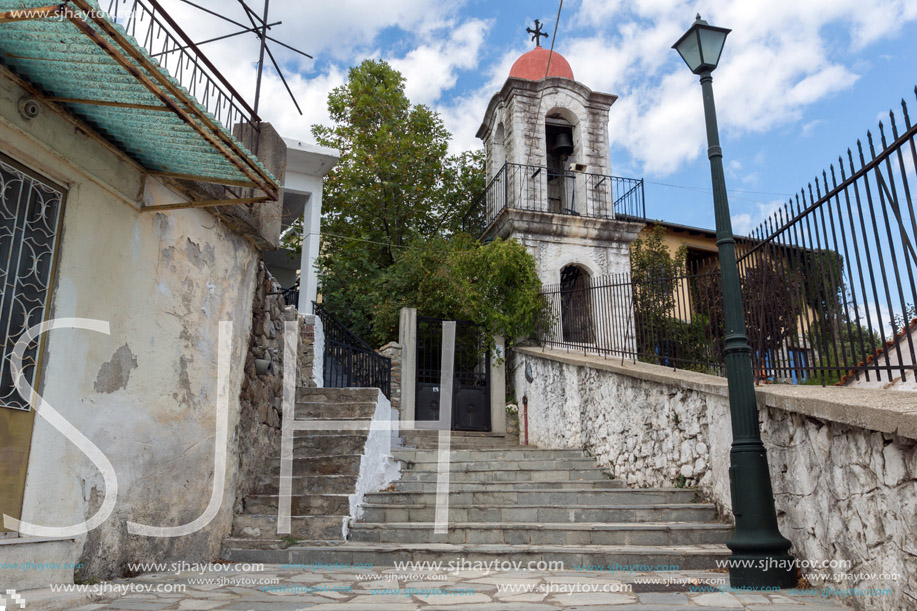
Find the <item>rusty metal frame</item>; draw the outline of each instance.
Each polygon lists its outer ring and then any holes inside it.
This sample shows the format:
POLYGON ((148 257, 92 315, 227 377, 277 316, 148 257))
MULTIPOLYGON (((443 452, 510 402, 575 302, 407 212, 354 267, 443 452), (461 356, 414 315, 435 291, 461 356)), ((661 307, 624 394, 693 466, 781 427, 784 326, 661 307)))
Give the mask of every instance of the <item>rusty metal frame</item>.
MULTIPOLYGON (((171 82, 167 76, 141 52, 134 47, 111 23, 96 14, 86 0, 71 0, 73 5, 81 9, 98 28, 115 42, 117 47, 88 24, 86 20, 68 11, 65 17, 152 93, 163 102, 166 108, 178 116, 243 174, 251 180, 253 184, 267 195, 266 201, 276 201, 279 197, 279 187, 264 170, 250 160, 248 155, 239 144, 199 108, 180 87, 171 82), (186 100, 187 109, 178 104, 170 95, 179 100, 186 100), (146 75, 134 65, 132 59, 151 76, 146 75)), ((233 200, 226 203, 241 203, 233 200)))
POLYGON ((185 203, 168 204, 153 206, 144 206, 141 212, 167 211, 171 210, 218 207, 232 205, 240 205, 262 203, 272 201, 268 196, 220 200, 210 200, 192 201, 185 203))

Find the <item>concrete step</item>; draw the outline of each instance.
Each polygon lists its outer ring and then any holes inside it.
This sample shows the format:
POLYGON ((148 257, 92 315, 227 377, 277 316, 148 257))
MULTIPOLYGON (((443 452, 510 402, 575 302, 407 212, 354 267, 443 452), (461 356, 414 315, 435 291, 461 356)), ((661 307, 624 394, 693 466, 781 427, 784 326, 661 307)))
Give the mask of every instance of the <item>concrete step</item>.
MULTIPOLYGON (((582 482, 607 481, 611 480, 606 473, 597 468, 576 470, 564 469, 550 470, 546 469, 538 470, 450 470, 450 482, 459 483, 535 482, 556 482, 577 481, 582 482)), ((409 471, 402 472, 400 483, 417 482, 437 482, 438 475, 436 471, 409 471)))
MULTIPOLYGON (((350 494, 301 494, 291 496, 291 516, 338 515, 348 515, 350 511, 350 494)), ((277 514, 279 495, 265 494, 257 494, 245 497, 243 501, 244 513, 251 514, 277 514)))
MULTIPOLYGON (((527 449, 516 447, 512 448, 469 450, 451 450, 449 456, 451 461, 457 462, 490 460, 495 461, 528 459, 545 460, 564 460, 584 458, 584 452, 576 450, 527 449)), ((393 452, 394 457, 405 462, 422 463, 430 462, 435 464, 439 458, 438 452, 433 450, 401 449, 393 452)))
MULTIPOLYGON (((294 458, 292 471, 293 475, 358 475, 362 456, 358 454, 345 454, 343 455, 323 456, 299 458, 294 458)), ((271 474, 280 475, 280 457, 272 457, 271 474)))
MULTIPOLYGON (((450 443, 450 449, 453 451, 461 450, 465 451, 488 450, 506 450, 513 449, 513 446, 505 445, 500 445, 493 443, 476 442, 466 443, 457 443, 450 443)), ((426 443, 411 444, 405 443, 403 448, 430 451, 438 451, 441 445, 436 441, 424 442, 426 443)))
MULTIPOLYGON (((520 447, 508 443, 505 436, 501 434, 485 433, 453 432, 450 436, 450 447, 457 450, 494 449, 511 449, 520 447)), ((422 430, 401 431, 400 436, 404 440, 405 449, 436 449, 440 447, 438 431, 422 430)))
POLYGON ((447 534, 435 534, 433 523, 359 523, 351 524, 350 539, 355 542, 378 543, 420 543, 542 545, 614 545, 661 546, 703 544, 723 544, 732 536, 733 529, 731 525, 712 523, 589 523, 569 524, 565 523, 465 522, 450 522, 447 534))
MULTIPOLYGON (((503 490, 509 488, 516 490, 527 490, 562 489, 566 491, 569 500, 569 495, 574 494, 581 490, 610 490, 623 488, 624 484, 619 480, 599 479, 601 480, 547 481, 543 482, 521 481, 492 481, 488 482, 470 481, 450 481, 450 490, 454 492, 459 491, 474 491, 503 490)), ((399 481, 394 484, 396 491, 407 492, 431 493, 436 491, 438 484, 434 481, 399 481)))
MULTIPOLYGON (((293 475, 292 480, 292 495, 317 494, 352 494, 355 490, 357 474, 351 475, 317 475, 301 476, 293 475)), ((270 495, 279 494, 279 476, 266 475, 259 478, 256 489, 259 494, 270 495)))
MULTIPOLYGON (((450 505, 487 507, 508 505, 529 506, 547 506, 564 507, 573 503, 586 506, 649 505, 664 504, 687 504, 695 501, 696 492, 692 489, 659 488, 635 489, 616 488, 602 489, 565 489, 561 488, 545 489, 521 489, 505 487, 479 488, 467 491, 452 490, 449 499, 450 505)), ((406 491, 373 492, 366 495, 365 502, 370 504, 435 506, 436 500, 435 491, 424 492, 406 491)))
POLYGON ((352 454, 362 454, 367 437, 367 433, 316 435, 310 435, 303 432, 298 432, 298 436, 294 436, 294 457, 306 457, 329 456, 352 454))
POLYGON ((337 402, 302 401, 295 404, 295 419, 320 419, 324 420, 345 419, 354 419, 369 420, 373 417, 376 407, 376 401, 358 402, 349 402, 345 403, 337 402))
MULTIPOLYGON (((618 522, 642 523, 649 522, 711 522, 718 516, 713 504, 670 504, 605 506, 571 505, 562 506, 544 505, 523 506, 515 505, 481 506, 449 504, 449 521, 462 522, 584 523, 597 522, 613 523, 618 522)), ((364 504, 362 521, 379 523, 416 522, 434 522, 436 506, 420 505, 364 504)))
POLYGON ((376 403, 381 395, 381 391, 376 388, 313 388, 299 387, 296 392, 296 403, 305 402, 338 403, 376 403))
MULTIPOLYGON (((343 524, 347 517, 341 516, 296 516, 291 518, 291 531, 290 536, 297 539, 343 540, 343 524)), ((277 533, 277 514, 270 515, 248 514, 236 515, 233 520, 232 531, 232 537, 257 540, 266 539, 270 540, 285 538, 277 533)))
POLYGON ((229 552, 245 550, 285 550, 294 545, 301 546, 328 548, 334 546, 340 546, 346 543, 339 532, 336 539, 303 539, 265 538, 255 539, 235 537, 228 537, 223 540, 221 558, 225 558, 229 552))
MULTIPOLYGON (((585 470, 598 469, 595 460, 586 457, 567 459, 539 458, 519 459, 512 460, 496 458, 492 460, 474 457, 470 460, 463 460, 450 456, 448 462, 451 472, 474 471, 508 471, 523 470, 527 471, 540 470, 585 470)), ((439 461, 426 461, 420 462, 404 461, 403 470, 413 472, 437 472, 439 461)))
POLYGON ((596 567, 608 567, 618 565, 648 565, 673 567, 672 570, 706 570, 716 568, 716 561, 726 559, 732 553, 723 545, 647 546, 590 546, 524 545, 428 544, 374 544, 349 542, 340 545, 326 546, 295 545, 283 550, 247 549, 233 546, 231 540, 224 543, 223 558, 232 562, 275 564, 304 564, 317 563, 351 565, 371 565, 375 567, 391 567, 396 562, 441 562, 443 567, 449 567, 449 562, 516 563, 523 569, 541 562, 553 563, 554 570, 576 570, 577 566, 596 567))

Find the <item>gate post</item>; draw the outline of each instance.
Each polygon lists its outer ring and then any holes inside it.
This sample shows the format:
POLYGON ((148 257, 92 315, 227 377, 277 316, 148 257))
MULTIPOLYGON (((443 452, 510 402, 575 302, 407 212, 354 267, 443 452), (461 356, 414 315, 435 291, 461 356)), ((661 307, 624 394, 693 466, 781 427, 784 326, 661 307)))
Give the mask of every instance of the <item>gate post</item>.
POLYGON ((494 336, 494 353, 491 357, 490 385, 491 429, 493 433, 506 434, 505 390, 505 375, 506 359, 504 338, 500 336, 494 336))
POLYGON ((417 358, 417 308, 405 308, 400 310, 399 339, 402 349, 401 413, 401 420, 408 421, 415 421, 417 358))

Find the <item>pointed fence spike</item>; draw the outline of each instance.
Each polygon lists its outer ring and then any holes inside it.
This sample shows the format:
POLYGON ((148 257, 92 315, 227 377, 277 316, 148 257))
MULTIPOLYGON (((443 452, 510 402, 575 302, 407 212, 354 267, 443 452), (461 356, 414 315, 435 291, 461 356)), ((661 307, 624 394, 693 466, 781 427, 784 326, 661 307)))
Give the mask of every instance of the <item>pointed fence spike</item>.
POLYGON ((901 101, 902 110, 905 121, 905 125, 908 130, 910 127, 910 123, 908 109, 903 97, 901 101))

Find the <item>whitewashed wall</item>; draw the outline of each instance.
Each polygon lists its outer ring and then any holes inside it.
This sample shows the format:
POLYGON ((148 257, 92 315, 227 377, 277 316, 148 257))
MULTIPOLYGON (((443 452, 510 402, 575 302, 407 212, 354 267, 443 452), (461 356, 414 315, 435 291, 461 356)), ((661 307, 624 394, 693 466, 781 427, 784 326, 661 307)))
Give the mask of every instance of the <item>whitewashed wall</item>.
MULTIPOLYGON (((917 605, 917 393, 776 385, 758 388, 762 436, 767 448, 781 532, 795 544, 791 553, 799 560, 853 562, 847 572, 861 577, 815 584, 865 588, 891 588, 893 596, 859 596, 847 600, 864 609, 905 609, 917 605)), ((528 396, 529 441, 541 447, 587 449, 631 487, 693 485, 725 515, 731 515, 728 474, 731 433, 726 383, 724 378, 644 364, 521 347, 513 353, 517 399, 528 396), (526 364, 534 380, 525 379, 526 364)))

